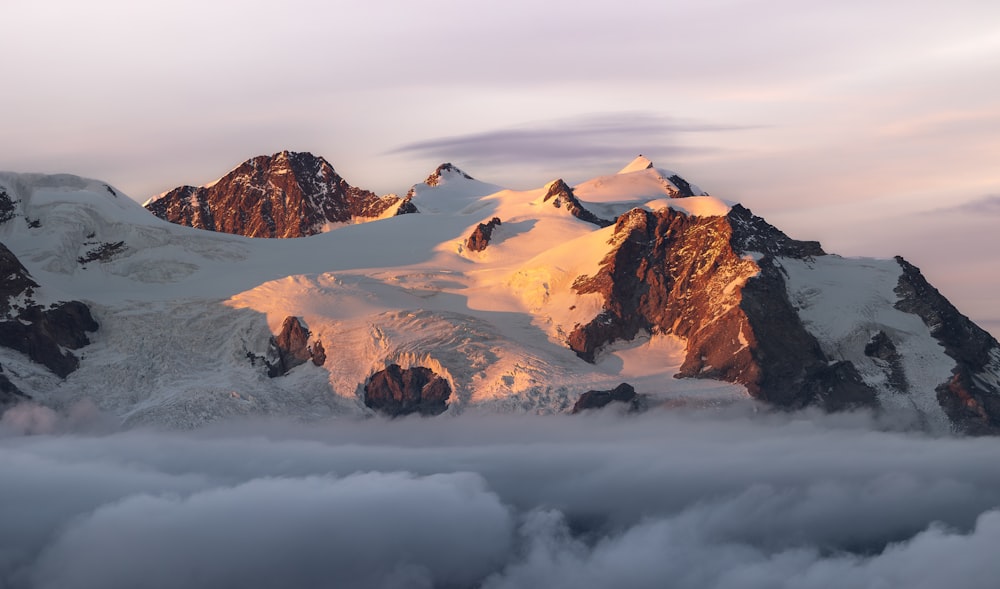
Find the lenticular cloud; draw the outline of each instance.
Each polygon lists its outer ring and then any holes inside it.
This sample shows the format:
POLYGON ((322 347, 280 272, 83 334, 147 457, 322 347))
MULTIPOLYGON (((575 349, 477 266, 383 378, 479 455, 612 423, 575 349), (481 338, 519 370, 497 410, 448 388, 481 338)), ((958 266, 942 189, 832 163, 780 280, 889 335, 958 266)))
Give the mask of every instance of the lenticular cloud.
POLYGON ((278 423, 235 424, 187 433, 134 431, 106 434, 21 435, 8 426, 0 440, 0 586, 13 588, 252 587, 662 587, 697 588, 992 587, 1000 568, 994 555, 1000 537, 1000 444, 995 439, 935 437, 883 429, 867 416, 773 415, 656 412, 630 420, 611 415, 344 421, 309 427, 278 423))

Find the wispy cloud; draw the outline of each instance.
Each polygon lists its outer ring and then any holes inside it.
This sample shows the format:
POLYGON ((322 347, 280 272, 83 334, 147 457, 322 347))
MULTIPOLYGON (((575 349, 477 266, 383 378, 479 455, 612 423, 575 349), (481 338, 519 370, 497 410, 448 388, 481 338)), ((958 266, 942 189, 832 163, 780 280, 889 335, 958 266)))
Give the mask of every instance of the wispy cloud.
POLYGON ((681 135, 744 130, 751 127, 674 120, 648 113, 631 113, 599 114, 582 117, 542 122, 515 127, 433 139, 407 144, 394 149, 389 153, 407 153, 439 159, 452 159, 458 156, 473 162, 493 164, 511 164, 592 160, 621 159, 640 152, 667 155, 702 153, 712 148, 685 145, 681 135))
POLYGON ((921 214, 958 213, 972 215, 989 216, 1000 215, 1000 194, 989 194, 976 199, 957 204, 953 206, 939 207, 921 214))
POLYGON ((990 194, 978 199, 964 203, 956 207, 955 210, 962 212, 973 214, 990 215, 1000 215, 1000 194, 990 194))

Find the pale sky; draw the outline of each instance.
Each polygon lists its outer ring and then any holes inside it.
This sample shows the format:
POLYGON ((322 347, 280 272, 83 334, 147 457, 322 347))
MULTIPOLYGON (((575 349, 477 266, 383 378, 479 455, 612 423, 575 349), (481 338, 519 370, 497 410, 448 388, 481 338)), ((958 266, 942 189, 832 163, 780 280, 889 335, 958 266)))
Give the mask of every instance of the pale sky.
POLYGON ((108 181, 140 201, 177 185, 209 183, 249 157, 287 149, 322 154, 350 183, 379 192, 402 192, 447 160, 478 178, 514 188, 533 188, 559 176, 572 183, 617 170, 640 152, 723 198, 739 201, 796 238, 821 240, 828 251, 846 255, 905 256, 966 314, 1000 334, 1000 11, 996 0, 902 0, 821 2, 796 0, 612 1, 292 0, 281 2, 213 0, 0 0, 0 170, 75 173, 108 181))

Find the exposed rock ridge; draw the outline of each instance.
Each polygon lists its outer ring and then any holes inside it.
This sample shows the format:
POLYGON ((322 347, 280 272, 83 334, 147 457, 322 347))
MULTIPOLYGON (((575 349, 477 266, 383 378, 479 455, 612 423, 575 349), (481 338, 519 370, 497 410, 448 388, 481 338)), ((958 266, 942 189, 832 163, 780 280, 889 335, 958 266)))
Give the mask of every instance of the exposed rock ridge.
POLYGON ((667 208, 653 212, 635 208, 618 219, 611 243, 613 247, 594 276, 579 278, 573 286, 580 294, 600 292, 605 301, 602 312, 588 324, 577 326, 568 337, 570 347, 583 359, 593 363, 597 351, 604 345, 618 339, 632 339, 641 331, 675 334, 688 340, 686 357, 678 376, 718 379, 743 384, 753 396, 780 406, 798 407, 817 402, 829 408, 875 404, 875 392, 864 384, 851 363, 829 363, 815 338, 806 331, 788 298, 782 271, 774 262, 774 256, 802 257, 823 254, 817 243, 795 241, 739 205, 724 217, 695 217, 667 208), (748 252, 753 251, 760 257, 756 262, 748 252))
POLYGON ((946 354, 956 361, 951 378, 936 387, 937 397, 948 418, 960 429, 973 434, 1000 433, 1000 345, 995 338, 958 311, 937 289, 930 285, 917 267, 897 255, 896 260, 903 270, 895 291, 899 298, 895 305, 898 310, 918 315, 928 327, 932 336, 940 342, 946 354))
POLYGON ((910 386, 903 365, 901 356, 892 340, 885 331, 879 330, 866 345, 864 349, 864 354, 882 364, 887 376, 888 384, 892 390, 900 392, 909 392, 910 386))
POLYGON ((471 251, 484 251, 490 242, 494 228, 501 225, 501 221, 498 217, 494 217, 485 223, 479 223, 476 228, 467 239, 466 244, 466 248, 471 251))
POLYGON ((751 211, 740 204, 734 204, 727 217, 733 229, 732 240, 732 246, 734 250, 744 254, 751 252, 759 253, 772 258, 777 257, 786 257, 799 259, 827 255, 818 241, 803 241, 792 239, 775 227, 766 222, 763 218, 754 215, 751 211))
POLYGON ((429 186, 438 186, 443 178, 448 174, 454 174, 469 180, 473 180, 475 179, 452 164, 447 162, 438 166, 433 173, 428 176, 425 180, 424 183, 429 186))
POLYGON ((276 357, 276 361, 267 363, 268 375, 274 377, 286 374, 293 368, 311 360, 315 366, 322 366, 326 359, 325 349, 320 341, 316 341, 313 345, 308 344, 311 333, 301 318, 293 316, 287 316, 284 320, 277 336, 273 336, 271 340, 271 356, 276 357))
POLYGON ((13 200, 4 188, 0 187, 0 224, 4 223, 12 219, 16 216, 16 207, 13 200))
POLYGON ((434 373, 431 369, 419 366, 403 369, 398 364, 391 364, 384 369, 373 374, 364 386, 364 402, 366 406, 384 414, 394 417, 416 413, 426 416, 442 414, 447 408, 447 400, 452 392, 448 381, 434 373))
POLYGON ((679 175, 674 174, 666 178, 677 188, 677 193, 672 195, 675 198, 682 198, 696 196, 707 196, 707 193, 701 192, 696 193, 694 189, 690 183, 679 175))
POLYGON ((16 299, 23 296, 29 298, 33 295, 34 290, 40 286, 31 278, 27 270, 13 253, 4 244, 0 243, 0 318, 7 318, 16 299))
POLYGON ((610 390, 591 390, 583 393, 574 405, 571 413, 575 414, 587 410, 602 408, 614 402, 626 405, 630 412, 637 412, 643 409, 644 397, 636 393, 635 388, 626 383, 622 383, 610 390))
POLYGON ((78 301, 59 302, 44 308, 33 301, 31 297, 38 286, 21 263, 7 247, 0 243, 0 346, 10 348, 25 354, 33 361, 41 364, 63 379, 79 366, 79 359, 68 350, 76 350, 90 343, 87 333, 99 329, 86 305, 78 301))
POLYGON ((558 208, 563 207, 573 216, 579 219, 596 225, 603 228, 612 225, 614 221, 602 219, 597 216, 585 208, 575 196, 571 188, 561 179, 557 179, 548 185, 548 189, 546 194, 543 199, 543 203, 551 200, 554 207, 558 208))
POLYGON ((287 238, 308 236, 322 232, 328 223, 343 223, 359 218, 377 219, 391 207, 400 205, 398 212, 410 212, 403 199, 394 195, 380 197, 374 193, 352 186, 345 181, 324 158, 305 153, 283 151, 270 156, 259 156, 248 160, 213 184, 203 187, 181 186, 146 203, 145 207, 158 217, 174 223, 209 230, 255 237, 272 237, 287 238))

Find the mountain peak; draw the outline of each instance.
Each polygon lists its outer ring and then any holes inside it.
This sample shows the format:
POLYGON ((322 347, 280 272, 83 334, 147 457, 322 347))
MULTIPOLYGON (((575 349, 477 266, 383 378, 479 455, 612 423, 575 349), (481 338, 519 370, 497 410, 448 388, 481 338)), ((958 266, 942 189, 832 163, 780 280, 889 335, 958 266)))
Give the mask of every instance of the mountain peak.
POLYGON ((306 168, 315 169, 323 169, 328 168, 333 172, 333 166, 321 156, 317 156, 309 152, 298 152, 286 150, 282 150, 269 156, 263 155, 249 159, 244 165, 249 164, 257 168, 277 168, 300 169, 306 168))
POLYGON ((457 176, 466 179, 473 180, 473 178, 449 162, 445 162, 438 166, 432 174, 428 176, 424 183, 430 186, 438 186, 442 180, 446 180, 450 177, 457 176))
MULTIPOLYGON (((273 154, 257 156, 246 161, 218 180, 203 187, 182 186, 147 201, 145 207, 158 217, 171 222, 198 228, 255 237, 301 237, 323 232, 332 224, 377 219, 395 206, 403 204, 401 198, 394 196, 379 197, 375 193, 352 186, 337 173, 327 160, 311 153, 284 150, 273 154)), ((400 206, 395 212, 413 212, 400 206)))
POLYGON ((653 162, 641 154, 639 154, 636 158, 618 172, 618 174, 626 174, 653 168, 654 166, 653 162))

